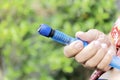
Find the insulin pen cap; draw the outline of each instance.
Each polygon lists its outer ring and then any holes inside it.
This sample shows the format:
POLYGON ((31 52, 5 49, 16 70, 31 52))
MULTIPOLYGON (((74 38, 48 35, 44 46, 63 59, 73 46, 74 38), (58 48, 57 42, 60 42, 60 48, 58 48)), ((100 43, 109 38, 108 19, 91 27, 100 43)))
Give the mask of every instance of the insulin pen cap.
POLYGON ((38 28, 38 33, 44 36, 49 37, 50 34, 52 29, 51 30, 51 26, 50 28, 49 26, 45 24, 41 24, 39 30, 38 28))

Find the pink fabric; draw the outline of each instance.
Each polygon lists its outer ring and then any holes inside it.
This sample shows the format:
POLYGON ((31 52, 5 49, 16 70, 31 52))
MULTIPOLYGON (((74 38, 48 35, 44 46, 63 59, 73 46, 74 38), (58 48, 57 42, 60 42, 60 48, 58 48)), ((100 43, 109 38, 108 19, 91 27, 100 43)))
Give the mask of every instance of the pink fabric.
POLYGON ((95 70, 91 76, 89 80, 97 80, 104 72, 99 70, 95 70))

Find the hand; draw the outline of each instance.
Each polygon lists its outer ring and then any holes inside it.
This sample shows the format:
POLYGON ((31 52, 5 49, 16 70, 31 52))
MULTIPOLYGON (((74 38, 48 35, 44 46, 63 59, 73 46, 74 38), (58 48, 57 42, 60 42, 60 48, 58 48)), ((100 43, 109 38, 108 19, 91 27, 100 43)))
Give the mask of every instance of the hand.
POLYGON ((109 37, 103 33, 97 30, 93 29, 92 29, 87 32, 78 32, 76 33, 76 37, 86 41, 89 43, 86 47, 84 47, 82 41, 79 40, 72 43, 71 44, 64 47, 64 52, 65 56, 71 58, 69 57, 74 57, 76 61, 83 65, 84 67, 91 68, 95 68, 99 69, 103 71, 106 71, 110 69, 110 66, 109 65, 112 59, 113 55, 117 54, 116 53, 116 50, 114 45, 111 42, 109 37))

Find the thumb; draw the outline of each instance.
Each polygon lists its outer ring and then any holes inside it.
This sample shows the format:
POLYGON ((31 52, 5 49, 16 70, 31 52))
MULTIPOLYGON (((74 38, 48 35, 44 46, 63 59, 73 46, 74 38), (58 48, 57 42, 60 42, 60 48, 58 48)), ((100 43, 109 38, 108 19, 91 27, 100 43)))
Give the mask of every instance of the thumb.
POLYGON ((85 32, 77 32, 75 36, 78 38, 79 38, 85 41, 90 42, 94 40, 98 39, 99 36, 103 34, 105 34, 95 29, 90 29, 89 31, 85 32))

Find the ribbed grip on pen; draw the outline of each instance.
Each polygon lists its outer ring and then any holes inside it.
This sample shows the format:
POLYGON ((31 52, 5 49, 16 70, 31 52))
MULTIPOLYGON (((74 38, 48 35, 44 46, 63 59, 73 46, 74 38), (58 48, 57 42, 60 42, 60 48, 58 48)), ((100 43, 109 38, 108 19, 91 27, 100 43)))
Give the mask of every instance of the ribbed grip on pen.
POLYGON ((82 41, 84 46, 87 46, 89 44, 87 42, 80 39, 71 37, 65 34, 64 33, 57 30, 55 30, 54 37, 53 35, 52 39, 63 44, 69 44, 74 41, 79 40, 81 40, 82 41))

